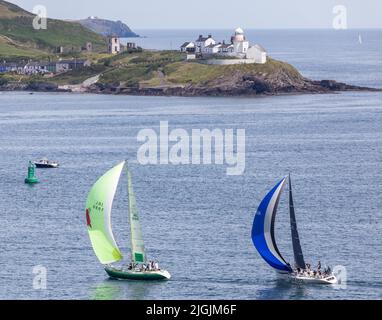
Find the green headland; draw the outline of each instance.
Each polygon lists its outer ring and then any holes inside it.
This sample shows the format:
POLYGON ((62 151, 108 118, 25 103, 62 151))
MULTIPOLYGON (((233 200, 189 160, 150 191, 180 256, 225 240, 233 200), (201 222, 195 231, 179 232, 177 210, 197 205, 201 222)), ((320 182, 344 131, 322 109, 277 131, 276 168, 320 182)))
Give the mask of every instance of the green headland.
POLYGON ((115 55, 107 53, 107 38, 88 29, 76 22, 48 19, 46 30, 34 30, 31 25, 35 15, 11 3, 0 0, 0 62, 8 63, 29 62, 49 64, 53 61, 59 61, 66 59, 72 61, 88 61, 88 65, 64 72, 27 74, 18 71, 10 72, 0 72, 0 90, 70 91, 116 94, 197 96, 256 95, 268 95, 292 93, 321 93, 348 90, 374 90, 374 89, 351 86, 330 80, 314 81, 305 78, 290 64, 270 58, 264 64, 211 65, 202 60, 186 60, 186 54, 179 51, 166 51, 144 50, 140 48, 126 49, 115 55), (84 45, 91 43, 91 50, 84 50, 84 45))

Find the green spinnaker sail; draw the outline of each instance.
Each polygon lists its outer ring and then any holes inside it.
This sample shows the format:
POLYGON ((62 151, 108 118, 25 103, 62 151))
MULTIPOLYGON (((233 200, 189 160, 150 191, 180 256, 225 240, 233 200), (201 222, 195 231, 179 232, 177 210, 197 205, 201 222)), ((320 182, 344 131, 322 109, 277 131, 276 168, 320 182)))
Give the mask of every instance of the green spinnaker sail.
POLYGON ((133 189, 131 175, 129 169, 127 173, 128 175, 128 188, 129 210, 129 214, 131 233, 131 247, 132 261, 135 263, 142 263, 146 262, 146 257, 144 244, 140 222, 137 208, 136 201, 133 189))
POLYGON ((122 259, 122 255, 115 241, 111 226, 111 213, 113 200, 116 192, 117 186, 125 163, 124 161, 104 174, 93 186, 88 196, 86 204, 86 214, 89 236, 96 255, 102 264, 110 264, 118 261, 122 259))

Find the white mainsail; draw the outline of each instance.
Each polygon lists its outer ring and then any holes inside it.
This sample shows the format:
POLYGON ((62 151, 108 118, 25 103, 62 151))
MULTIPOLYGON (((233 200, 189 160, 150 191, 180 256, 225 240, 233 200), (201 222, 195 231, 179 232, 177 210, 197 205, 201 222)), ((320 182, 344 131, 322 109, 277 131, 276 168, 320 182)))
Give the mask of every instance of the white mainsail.
POLYGON ((133 189, 131 175, 129 170, 127 170, 128 178, 128 189, 129 211, 129 215, 131 234, 131 249, 132 261, 135 263, 142 263, 146 262, 146 257, 144 244, 140 222, 137 208, 136 201, 133 189))

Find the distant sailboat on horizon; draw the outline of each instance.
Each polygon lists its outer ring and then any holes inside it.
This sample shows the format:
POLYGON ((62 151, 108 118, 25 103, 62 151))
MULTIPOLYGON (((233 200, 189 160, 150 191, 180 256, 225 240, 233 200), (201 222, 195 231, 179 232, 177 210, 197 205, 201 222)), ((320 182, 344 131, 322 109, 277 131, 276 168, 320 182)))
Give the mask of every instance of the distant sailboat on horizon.
POLYGON ((128 212, 130 225, 131 255, 131 264, 127 267, 119 267, 111 265, 123 259, 122 254, 116 243, 112 230, 111 221, 111 217, 112 205, 117 188, 126 160, 107 172, 94 184, 89 193, 86 204, 86 219, 89 236, 95 253, 99 260, 105 267, 106 273, 112 278, 124 280, 166 280, 171 278, 170 272, 160 269, 158 264, 153 262, 148 262, 143 239, 139 216, 132 184, 130 171, 127 168, 128 184, 128 194, 129 208, 128 212))
POLYGON ((252 239, 255 247, 261 256, 272 268, 276 270, 279 275, 288 279, 297 280, 302 282, 326 284, 337 284, 337 279, 329 269, 325 272, 310 270, 310 266, 305 263, 300 241, 295 214, 291 180, 290 175, 281 180, 265 197, 260 204, 254 219, 252 231, 252 239), (289 208, 292 242, 295 264, 295 268, 292 268, 290 264, 283 258, 277 246, 275 239, 275 221, 277 210, 281 195, 287 181, 289 181, 289 208))
POLYGON ((359 34, 358 39, 360 44, 363 44, 363 39, 361 35, 362 34, 359 34))

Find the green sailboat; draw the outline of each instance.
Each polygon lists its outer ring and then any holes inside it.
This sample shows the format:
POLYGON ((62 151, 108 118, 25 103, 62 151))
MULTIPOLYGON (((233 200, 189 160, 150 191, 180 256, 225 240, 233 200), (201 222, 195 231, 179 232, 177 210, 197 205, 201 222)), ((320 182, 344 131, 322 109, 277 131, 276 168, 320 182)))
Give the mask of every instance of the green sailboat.
POLYGON ((122 260, 123 256, 117 245, 112 231, 111 220, 112 205, 116 191, 123 169, 126 164, 126 160, 107 172, 95 183, 89 193, 86 204, 86 217, 89 236, 95 253, 99 260, 105 267, 106 273, 112 278, 126 280, 166 280, 171 278, 168 271, 160 269, 158 264, 153 262, 148 262, 145 250, 140 221, 135 198, 132 183, 131 172, 127 168, 128 182, 129 215, 131 242, 131 263, 127 266, 114 266, 113 264, 122 260))

